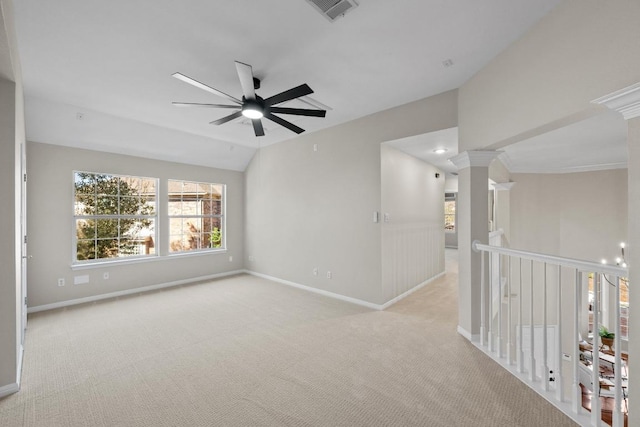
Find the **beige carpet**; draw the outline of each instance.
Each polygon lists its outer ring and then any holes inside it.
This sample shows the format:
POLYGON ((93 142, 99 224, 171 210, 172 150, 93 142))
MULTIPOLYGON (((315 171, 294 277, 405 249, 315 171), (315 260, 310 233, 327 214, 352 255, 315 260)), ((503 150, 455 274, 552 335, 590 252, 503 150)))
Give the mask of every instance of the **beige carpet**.
POLYGON ((544 426, 569 426, 573 423, 457 334, 456 265, 455 251, 447 251, 448 275, 383 312, 376 312, 246 275, 32 315, 29 321, 21 392, 0 400, 0 426, 544 426))

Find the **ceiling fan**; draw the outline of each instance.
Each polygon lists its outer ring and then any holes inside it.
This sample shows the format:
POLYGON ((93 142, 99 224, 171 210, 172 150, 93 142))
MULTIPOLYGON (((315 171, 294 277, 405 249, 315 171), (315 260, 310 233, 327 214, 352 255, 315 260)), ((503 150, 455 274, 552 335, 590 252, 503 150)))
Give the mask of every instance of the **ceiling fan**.
POLYGON ((298 134, 303 133, 303 129, 286 120, 273 114, 273 113, 317 117, 325 117, 327 110, 278 107, 277 104, 311 94, 313 91, 306 83, 264 99, 256 94, 255 90, 260 89, 260 80, 253 76, 252 68, 250 65, 235 61, 237 71, 243 93, 241 100, 220 91, 180 73, 173 73, 173 77, 206 91, 227 99, 236 105, 175 102, 171 104, 181 107, 196 107, 219 108, 238 109, 234 113, 209 123, 219 126, 242 116, 251 119, 256 136, 265 136, 261 118, 266 118, 298 134))

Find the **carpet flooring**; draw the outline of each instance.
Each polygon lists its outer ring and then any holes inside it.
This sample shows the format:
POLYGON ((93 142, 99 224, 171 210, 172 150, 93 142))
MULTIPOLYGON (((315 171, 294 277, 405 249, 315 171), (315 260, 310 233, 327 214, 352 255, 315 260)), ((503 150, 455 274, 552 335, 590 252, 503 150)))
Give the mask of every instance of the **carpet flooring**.
POLYGON ((24 426, 452 426, 570 426, 574 423, 456 333, 457 317, 457 263, 455 251, 447 250, 447 274, 386 310, 374 311, 247 275, 243 275, 29 315, 21 392, 0 400, 0 423, 3 427, 24 426))

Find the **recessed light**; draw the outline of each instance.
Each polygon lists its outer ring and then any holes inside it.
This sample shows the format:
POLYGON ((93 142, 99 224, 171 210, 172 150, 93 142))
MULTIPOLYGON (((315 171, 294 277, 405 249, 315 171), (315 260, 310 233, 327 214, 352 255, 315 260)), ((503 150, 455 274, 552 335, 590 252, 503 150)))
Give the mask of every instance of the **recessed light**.
POLYGON ((432 151, 437 154, 442 154, 448 151, 446 148, 439 148, 432 151))

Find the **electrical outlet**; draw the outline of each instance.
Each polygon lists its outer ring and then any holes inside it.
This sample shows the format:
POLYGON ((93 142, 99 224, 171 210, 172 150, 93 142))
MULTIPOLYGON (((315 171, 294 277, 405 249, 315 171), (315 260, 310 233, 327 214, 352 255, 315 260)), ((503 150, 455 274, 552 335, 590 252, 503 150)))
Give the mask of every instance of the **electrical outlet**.
POLYGON ((255 261, 255 257, 253 256, 249 256, 248 258, 250 262, 255 261))
POLYGON ((233 262, 233 256, 230 255, 229 258, 229 262, 233 262))
POLYGON ((58 281, 58 286, 60 287, 65 286, 65 279, 63 278, 59 278, 58 281))
POLYGON ((318 268, 316 267, 317 268, 313 268, 312 272, 313 276, 318 276, 318 268))
POLYGON ((327 271, 327 279, 331 279, 332 278, 332 274, 331 271, 327 271))
POLYGON ((103 274, 103 278, 104 280, 108 280, 109 278, 109 272, 104 272, 103 274))

